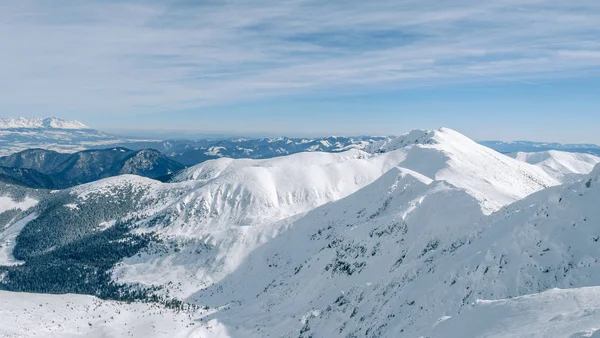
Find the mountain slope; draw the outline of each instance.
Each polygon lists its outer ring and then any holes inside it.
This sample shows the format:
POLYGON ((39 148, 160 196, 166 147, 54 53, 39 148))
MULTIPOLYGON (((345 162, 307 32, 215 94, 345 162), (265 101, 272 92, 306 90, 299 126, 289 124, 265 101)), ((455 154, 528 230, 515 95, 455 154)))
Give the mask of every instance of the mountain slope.
POLYGON ((0 336, 13 338, 36 337, 89 337, 93 338, 110 337, 158 337, 181 338, 204 337, 193 319, 202 316, 202 311, 191 311, 177 312, 159 307, 153 304, 136 303, 132 304, 110 301, 104 301, 91 296, 75 295, 46 295, 22 293, 15 293, 0 291, 0 316, 3 320, 3 325, 0 325, 0 336))
POLYGON ((22 186, 37 189, 53 189, 57 186, 54 179, 50 176, 41 173, 36 170, 19 168, 4 167, 0 167, 0 182, 22 186))
POLYGON ((16 259, 26 261, 24 265, 10 269, 2 287, 12 290, 54 292, 80 292, 114 296, 116 291, 105 274, 121 260, 130 257, 117 265, 113 274, 117 282, 138 283, 163 287, 174 284, 167 289, 173 294, 188 295, 201 287, 225 276, 241 262, 247 253, 274 236, 289 224, 288 220, 317 206, 347 195, 377 178, 397 161, 392 155, 372 157, 361 151, 339 154, 317 153, 292 155, 291 163, 305 163, 305 165, 282 166, 279 159, 260 161, 247 160, 244 165, 233 165, 231 169, 208 181, 196 180, 167 184, 135 176, 121 176, 103 180, 56 193, 40 203, 38 217, 29 223, 20 234, 14 252, 16 259), (83 272, 72 279, 32 278, 36 275, 64 276, 65 272, 76 268, 83 272), (30 284, 29 280, 44 281, 40 284, 30 284), (65 260, 64 257, 77 257, 77 261, 65 260))
POLYGON ((114 148, 98 150, 88 150, 70 154, 41 149, 31 149, 0 158, 0 166, 35 170, 50 177, 55 185, 43 186, 45 188, 64 188, 108 177, 125 174, 133 174, 155 178, 170 174, 182 170, 184 166, 153 150, 146 150, 134 151, 123 148, 114 148))
POLYGON ((21 263, 14 258, 12 253, 16 243, 16 238, 24 227, 33 217, 32 209, 47 195, 46 191, 35 190, 15 185, 0 183, 0 265, 12 265, 21 263))
POLYGON ((574 181, 591 172, 596 164, 600 163, 600 157, 594 155, 581 153, 573 153, 551 150, 550 151, 527 153, 521 152, 509 154, 512 158, 538 166, 551 176, 561 182, 569 182, 574 181))
MULTIPOLYGON (((462 190, 442 182, 428 181, 401 168, 347 198, 315 210, 299 220, 290 230, 256 250, 238 270, 220 283, 197 293, 189 300, 213 306, 230 304, 229 310, 215 314, 214 318, 230 329, 230 336, 264 336, 267 329, 270 335, 395 337, 400 336, 432 336, 431 331, 444 338, 446 331, 435 331, 436 323, 467 311, 476 299, 501 299, 541 292, 555 287, 570 288, 599 285, 600 233, 596 225, 600 215, 597 205, 600 200, 600 166, 584 181, 539 192, 486 217, 479 215, 476 201, 462 190), (260 318, 253 313, 268 313, 260 318)), ((588 323, 569 327, 582 332, 590 328, 588 323)), ((564 328, 565 321, 545 324, 564 328)))

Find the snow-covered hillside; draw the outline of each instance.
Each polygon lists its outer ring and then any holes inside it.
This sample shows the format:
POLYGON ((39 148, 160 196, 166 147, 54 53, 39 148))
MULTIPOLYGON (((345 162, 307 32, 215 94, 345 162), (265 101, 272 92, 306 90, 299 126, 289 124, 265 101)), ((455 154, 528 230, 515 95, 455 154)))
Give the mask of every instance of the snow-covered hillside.
MULTIPOLYGON (((440 182, 430 181, 399 168, 347 198, 315 210, 301 219, 288 231, 255 251, 236 272, 215 286, 201 291, 189 300, 210 305, 230 304, 229 309, 215 314, 214 318, 232 330, 230 336, 256 337, 297 335, 301 337, 334 336, 411 337, 426 336, 449 337, 436 329, 436 324, 469 310, 477 299, 501 299, 542 292, 556 287, 571 288, 600 285, 598 265, 600 254, 598 222, 600 215, 597 205, 600 200, 600 166, 585 181, 542 191, 486 217, 480 214, 476 201, 462 190, 440 182)), ((591 329, 589 320, 577 325, 575 316, 567 328, 581 333, 591 329)), ((566 327, 566 321, 559 317, 547 323, 547 332, 566 327)), ((593 304, 580 304, 580 310, 597 311, 593 304)), ((530 313, 532 323, 538 315, 530 313)), ((565 303, 565 315, 570 311, 565 303)), ((543 336, 539 331, 532 336, 543 336)), ((494 320, 501 323, 501 317, 494 320)))
POLYGON ((29 211, 38 204, 41 193, 37 193, 33 190, 21 187, 1 184, 0 187, 0 265, 12 265, 20 263, 13 258, 12 251, 16 243, 17 236, 24 227, 35 215, 31 214, 29 211))
POLYGON ((509 154, 509 156, 521 161, 536 165, 542 169, 551 176, 561 182, 572 182, 591 172, 596 164, 600 163, 600 157, 594 155, 581 153, 574 153, 552 150, 548 151, 527 153, 528 152, 521 152, 509 154))
POLYGON ((117 337, 157 337, 180 338, 208 338, 202 333, 202 329, 197 321, 203 316, 203 310, 177 312, 166 309, 159 305, 147 303, 138 303, 130 304, 119 302, 101 300, 92 296, 78 295, 48 295, 0 291, 0 317, 2 321, 0 328, 0 336, 7 338, 46 337, 71 338, 80 337, 94 338, 117 337))
POLYGON ((383 156, 370 156, 362 151, 352 151, 343 153, 302 153, 280 158, 265 160, 239 160, 223 159, 207 162, 187 170, 175 179, 181 182, 159 185, 156 189, 188 189, 185 193, 171 202, 166 208, 147 218, 161 220, 149 226, 142 222, 143 229, 158 234, 178 250, 166 252, 152 248, 135 257, 124 260, 113 272, 117 281, 131 283, 141 282, 145 285, 174 283, 182 285, 171 290, 181 295, 188 295, 200 287, 217 281, 233 271, 251 251, 287 228, 294 218, 319 206, 346 196, 372 182, 402 159, 403 154, 395 153, 383 156))

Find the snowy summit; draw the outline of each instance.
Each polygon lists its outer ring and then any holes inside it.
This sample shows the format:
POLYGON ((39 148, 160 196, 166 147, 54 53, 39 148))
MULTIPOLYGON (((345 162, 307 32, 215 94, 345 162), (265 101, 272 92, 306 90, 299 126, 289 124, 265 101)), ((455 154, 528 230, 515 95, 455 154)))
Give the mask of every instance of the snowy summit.
POLYGON ((21 117, 17 118, 0 118, 0 129, 91 129, 87 126, 79 121, 67 121, 55 117, 41 118, 28 118, 21 117))

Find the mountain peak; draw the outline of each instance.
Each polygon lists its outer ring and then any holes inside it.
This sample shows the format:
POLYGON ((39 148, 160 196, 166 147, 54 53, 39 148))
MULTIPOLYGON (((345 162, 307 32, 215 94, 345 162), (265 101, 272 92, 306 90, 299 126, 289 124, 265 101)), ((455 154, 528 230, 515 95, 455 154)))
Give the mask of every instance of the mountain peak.
POLYGON ((452 144, 474 144, 475 142, 461 133, 449 128, 442 127, 436 130, 430 130, 416 129, 397 137, 386 139, 375 143, 368 149, 372 152, 387 152, 396 150, 413 145, 421 145, 452 144))
POLYGON ((20 117, 18 118, 0 118, 0 129, 73 129, 91 129, 87 126, 79 121, 69 121, 54 117, 40 118, 30 118, 20 117))

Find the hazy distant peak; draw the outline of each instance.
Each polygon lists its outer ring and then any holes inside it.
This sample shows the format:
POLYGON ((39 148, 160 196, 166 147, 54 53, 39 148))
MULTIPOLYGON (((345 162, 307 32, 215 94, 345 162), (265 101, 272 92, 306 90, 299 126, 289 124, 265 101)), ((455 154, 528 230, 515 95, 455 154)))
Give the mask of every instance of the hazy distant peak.
POLYGON ((23 128, 40 129, 38 128, 47 129, 90 129, 89 127, 82 123, 78 121, 68 121, 58 118, 54 117, 42 118, 30 118, 20 117, 18 118, 0 118, 0 129, 16 129, 23 128))

